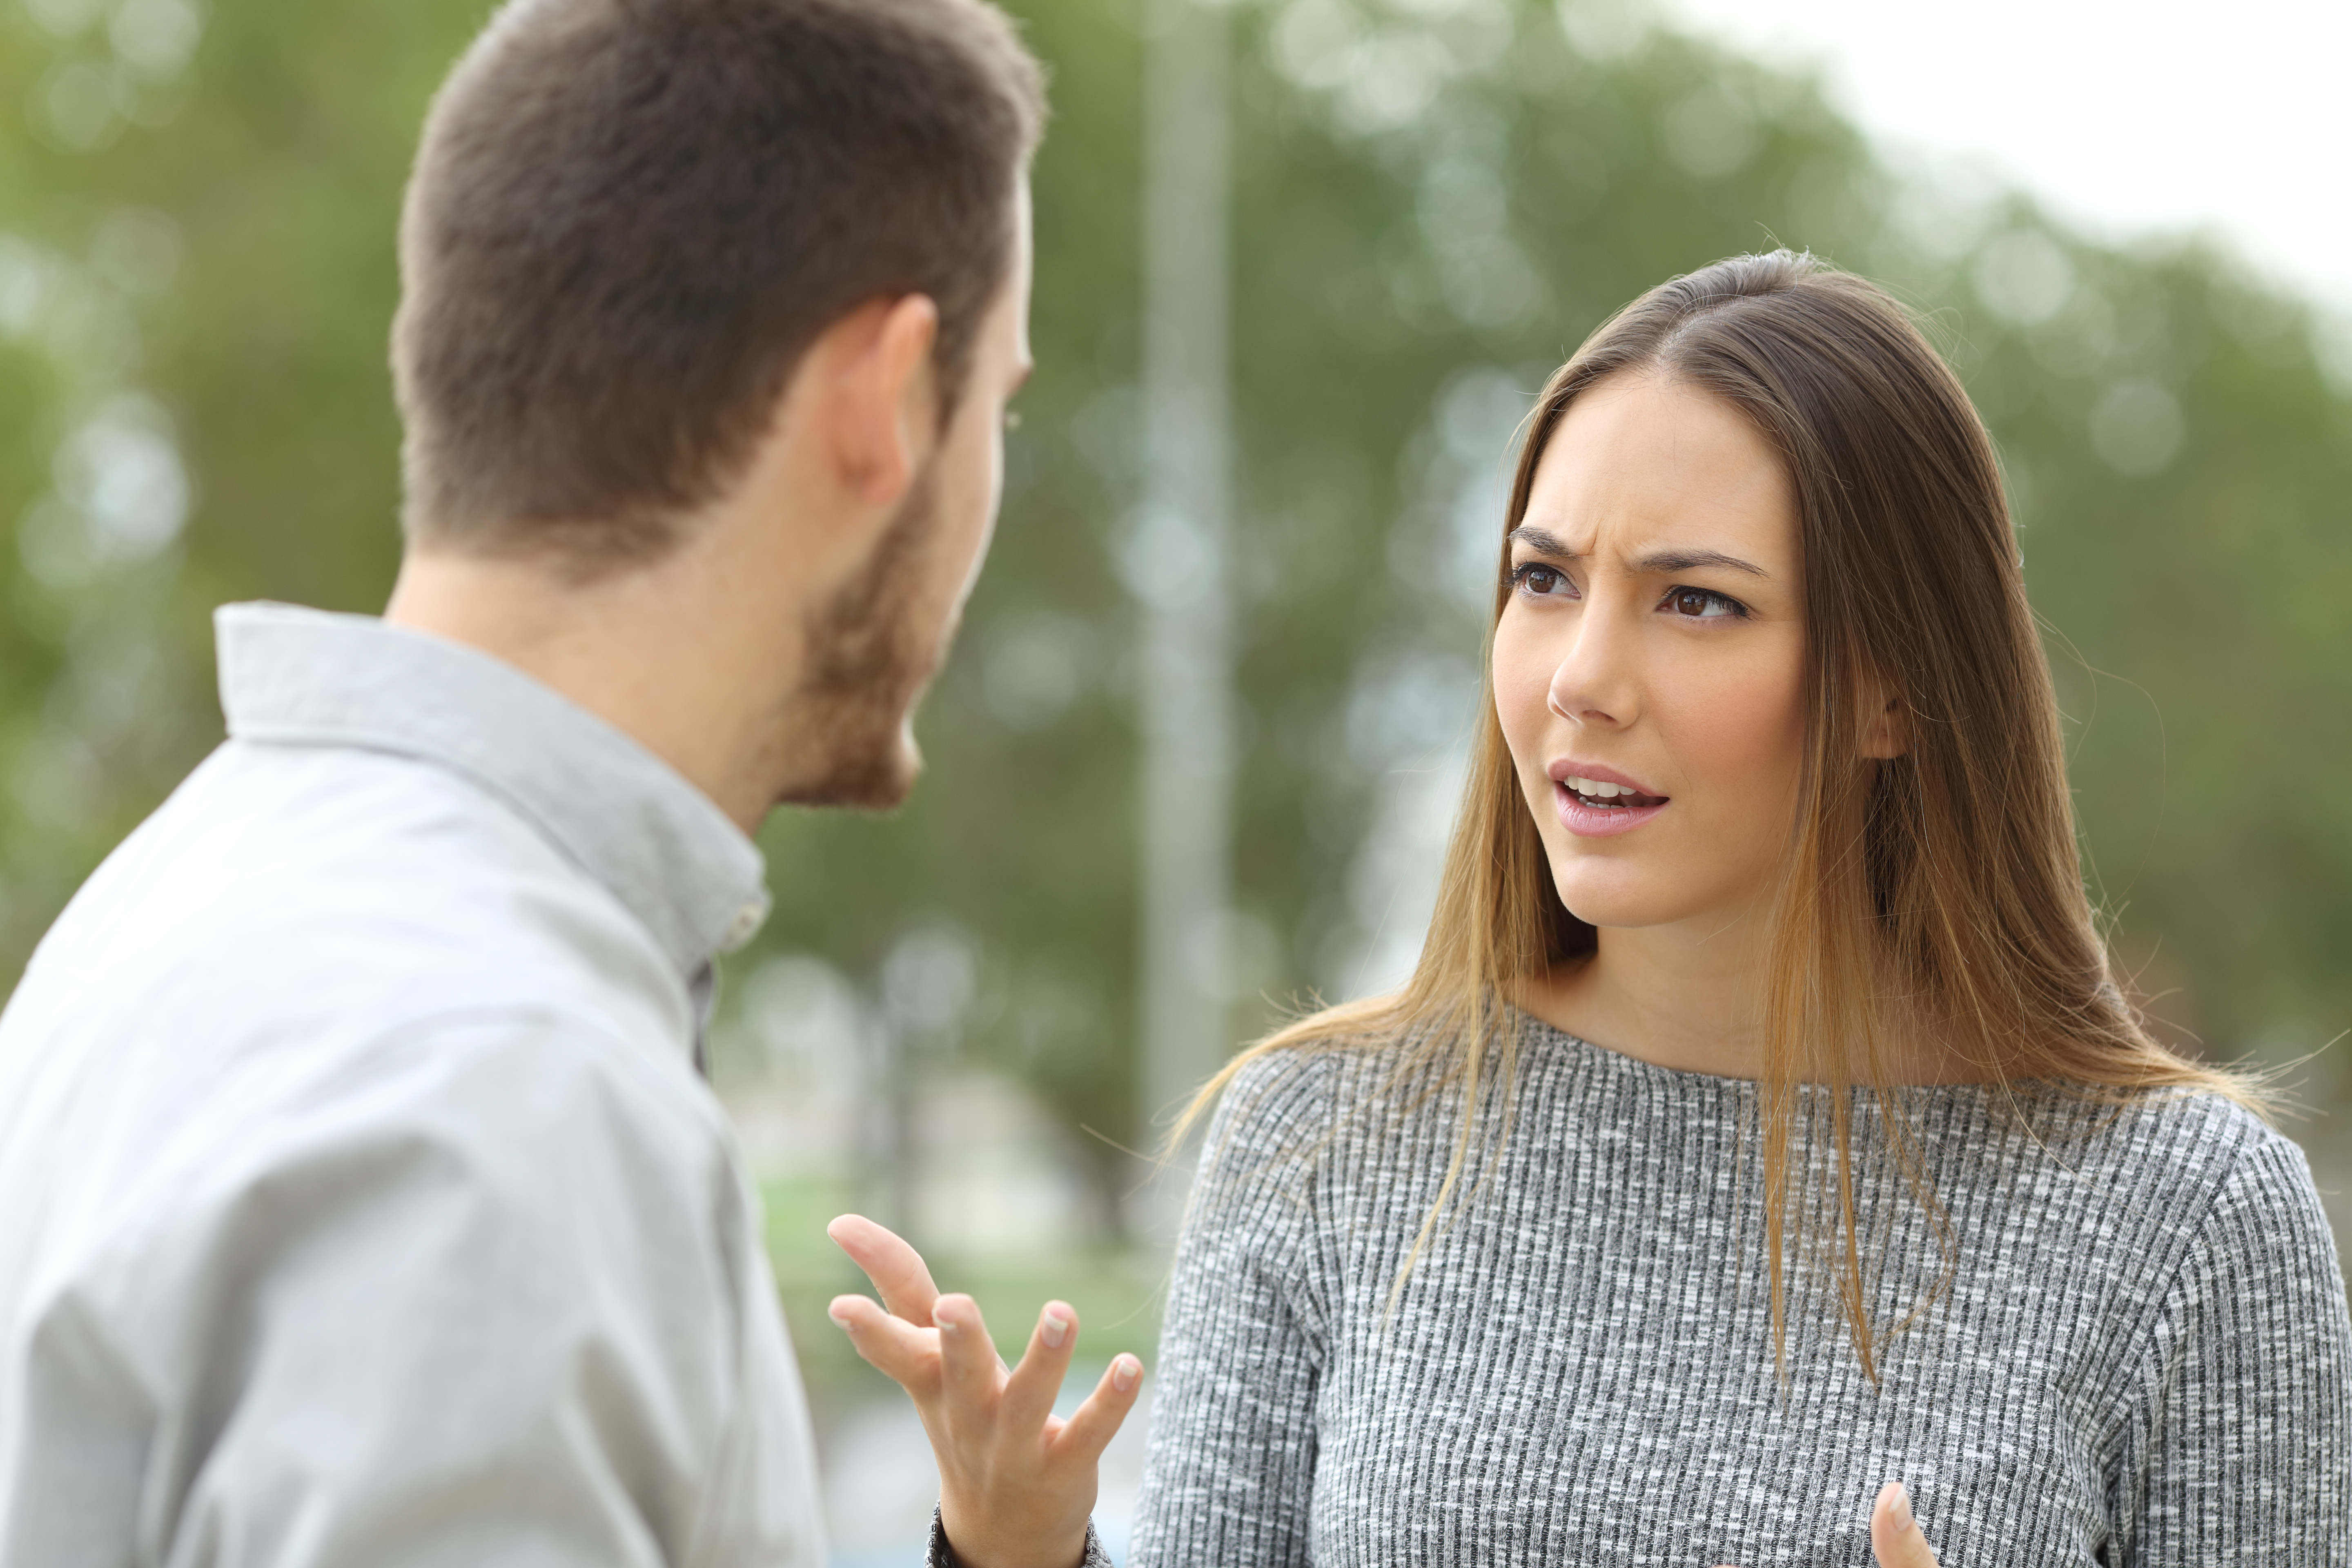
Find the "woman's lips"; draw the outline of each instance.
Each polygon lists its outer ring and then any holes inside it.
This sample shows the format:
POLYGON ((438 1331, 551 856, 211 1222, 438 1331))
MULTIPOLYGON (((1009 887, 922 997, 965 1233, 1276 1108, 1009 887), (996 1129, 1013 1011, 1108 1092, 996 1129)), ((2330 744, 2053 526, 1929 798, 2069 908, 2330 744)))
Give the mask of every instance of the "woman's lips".
POLYGON ((1555 808, 1560 821, 1571 833, 1581 837, 1605 837, 1631 832, 1652 820, 1669 806, 1670 801, 1663 797, 1647 805, 1598 806, 1588 805, 1563 783, 1554 783, 1555 808))
POLYGON ((1556 809, 1564 826, 1579 837, 1600 837, 1629 832, 1652 819, 1670 803, 1670 798, 1654 793, 1622 773, 1601 765, 1564 757, 1549 765, 1547 772, 1554 785, 1556 809))

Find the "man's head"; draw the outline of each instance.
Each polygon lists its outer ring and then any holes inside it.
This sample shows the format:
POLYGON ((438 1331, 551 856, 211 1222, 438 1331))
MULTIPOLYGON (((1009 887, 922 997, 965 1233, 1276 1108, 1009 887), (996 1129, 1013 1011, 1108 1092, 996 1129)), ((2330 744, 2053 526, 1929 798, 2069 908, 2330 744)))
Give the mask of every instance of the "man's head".
MULTIPOLYGON (((774 748, 760 771, 774 781, 772 801, 806 805, 890 806, 905 796, 920 764, 909 728, 913 709, 944 655, 985 552, 1001 495, 1005 403, 1030 370, 1026 319, 1031 279, 1026 189, 1023 190, 1011 272, 975 333, 963 395, 926 458, 904 473, 893 472, 887 457, 865 458, 862 432, 888 418, 886 390, 898 380, 891 361, 894 330, 923 342, 929 324, 920 300, 870 310, 875 324, 855 317, 833 328, 805 393, 812 403, 831 394, 835 468, 862 478, 872 498, 897 497, 853 568, 837 575, 809 608, 801 674, 761 728, 774 748)), ((788 436, 769 447, 779 462, 754 468, 739 500, 758 507, 763 492, 777 505, 808 483, 788 436)))
POLYGON ((776 522, 767 552, 733 547, 735 570, 755 559, 777 579, 737 585, 798 622, 795 689, 774 711, 772 800, 884 805, 903 794, 914 768, 904 717, 939 658, 994 515, 1002 404, 1026 367, 1026 167, 1043 121, 1041 74, 1001 13, 979 0, 513 0, 461 62, 434 106, 408 195, 401 243, 404 295, 394 333, 394 375, 406 427, 404 523, 412 558, 495 564, 583 592, 667 570, 714 531, 776 522))

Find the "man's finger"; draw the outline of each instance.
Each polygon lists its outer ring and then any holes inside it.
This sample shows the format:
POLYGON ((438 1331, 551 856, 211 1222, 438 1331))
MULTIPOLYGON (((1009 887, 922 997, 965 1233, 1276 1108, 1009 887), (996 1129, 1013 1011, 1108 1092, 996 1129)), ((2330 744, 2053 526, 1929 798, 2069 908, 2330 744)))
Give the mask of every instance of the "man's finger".
POLYGON ((1097 1461, 1137 1401, 1142 1377, 1142 1364, 1134 1355, 1123 1353, 1116 1357, 1095 1389, 1051 1440, 1055 1458, 1067 1458, 1091 1464, 1097 1461))
POLYGON ((932 1310, 939 1328, 943 1387, 953 1421, 992 1409, 1005 1375, 978 1305, 971 1297, 958 1293, 940 1297, 932 1310))
POLYGON ((889 1312, 919 1327, 932 1327, 931 1309, 940 1294, 924 1261, 913 1247, 891 1231, 859 1215, 846 1215, 836 1217, 827 1227, 827 1234, 871 1279, 889 1312))
POLYGON ((1899 1482, 1889 1482, 1877 1496, 1871 1518, 1871 1533, 1874 1553, 1878 1568, 1937 1568, 1937 1561, 1912 1513, 1906 1489, 1899 1482))
POLYGON ((1065 1302, 1052 1301, 1043 1310, 1022 1360, 1006 1379, 999 1419, 1005 1432, 1025 1437, 1041 1433, 1060 1390, 1076 1338, 1078 1325, 1076 1311, 1065 1302))
POLYGON ((846 1334, 861 1357, 899 1384, 920 1402, 935 1396, 940 1378, 940 1334, 933 1329, 919 1328, 888 1312, 868 1297, 846 1295, 834 1299, 827 1314, 846 1334))

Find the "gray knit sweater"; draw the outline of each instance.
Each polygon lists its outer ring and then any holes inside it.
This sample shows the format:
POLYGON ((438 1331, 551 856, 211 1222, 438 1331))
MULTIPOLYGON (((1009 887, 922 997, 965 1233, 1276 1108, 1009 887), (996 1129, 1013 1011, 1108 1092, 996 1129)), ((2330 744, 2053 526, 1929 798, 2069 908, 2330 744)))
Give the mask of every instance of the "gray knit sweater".
MULTIPOLYGON (((1775 1377, 1751 1083, 1658 1068, 1528 1022, 1518 1078, 1482 1105, 1482 1138, 1510 1122, 1476 1192, 1415 1268, 1391 1317, 1383 1303, 1448 1160, 1461 1099, 1383 1089, 1395 1051, 1288 1052, 1256 1062, 1235 1080, 1213 1127, 1174 1268, 1133 1568, 1595 1564, 1871 1564, 1866 1516, 1882 1482, 1902 1479, 1946 1568, 2074 1564, 2352 1564, 2352 1327, 2330 1233, 2300 1151, 2239 1108, 2210 1096, 2157 1098, 2102 1117, 1973 1085, 1904 1090, 1958 1253, 1950 1289, 1921 1321, 1881 1343, 1874 1389, 1823 1293, 1811 1242, 1793 1247, 1786 1384, 1775 1377)), ((1942 1257, 1920 1205, 1884 1182, 1863 1182, 1855 1194, 1881 1336, 1938 1281, 1942 1257)), ((1864 1166, 1878 1165, 1886 1130, 1865 1094, 1854 1116, 1864 1166)))

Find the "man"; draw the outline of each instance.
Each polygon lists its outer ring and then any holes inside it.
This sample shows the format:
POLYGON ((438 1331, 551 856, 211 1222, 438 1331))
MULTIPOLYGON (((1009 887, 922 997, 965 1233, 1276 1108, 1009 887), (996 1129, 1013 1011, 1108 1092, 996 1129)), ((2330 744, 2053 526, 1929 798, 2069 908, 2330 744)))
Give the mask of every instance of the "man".
MULTIPOLYGON (((0 1022, 0 1563, 15 1564, 814 1564, 822 1561, 809 1433, 750 1196, 698 1065, 716 955, 750 939, 768 906, 751 831, 776 803, 887 806, 918 765, 907 728, 984 553, 999 492, 1003 407, 1027 370, 1027 164, 1044 112, 1038 68, 982 0, 516 0, 463 59, 431 111, 404 212, 394 369, 405 425, 406 559, 383 622, 259 605, 226 608, 218 626, 228 742, 97 872, 43 943, 0 1022)), ((1073 1422, 1047 1416, 1076 1325, 1055 1303, 1017 1373, 931 1323, 978 1321, 886 1232, 848 1224, 845 1240, 889 1285, 899 1372, 936 1381, 928 1409, 975 1459, 945 1477, 936 1559, 1067 1568, 1087 1554, 1096 1456, 1132 1401, 1139 1366, 1124 1357, 1073 1422)))

